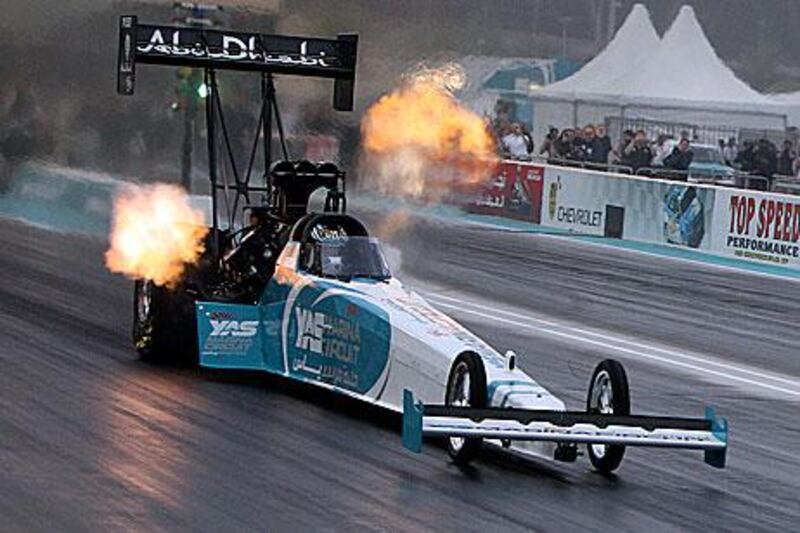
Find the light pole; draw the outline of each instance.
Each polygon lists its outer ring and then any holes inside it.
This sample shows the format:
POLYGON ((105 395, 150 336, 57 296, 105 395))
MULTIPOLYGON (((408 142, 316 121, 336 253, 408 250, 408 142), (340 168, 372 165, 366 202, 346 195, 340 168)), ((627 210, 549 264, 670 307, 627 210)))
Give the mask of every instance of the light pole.
MULTIPOLYGON (((187 191, 191 192, 192 184, 191 176, 193 144, 195 128, 195 115, 197 111, 197 98, 206 98, 200 92, 200 83, 201 78, 200 73, 191 68, 183 72, 179 71, 179 76, 182 80, 180 90, 183 94, 183 134, 181 168, 181 184, 187 191)), ((209 12, 222 10, 221 6, 188 2, 176 2, 172 5, 176 13, 174 19, 191 27, 205 27, 209 28, 214 26, 213 20, 207 16, 209 12)))
POLYGON ((565 16, 560 18, 559 21, 562 25, 561 46, 561 54, 562 58, 566 58, 567 54, 567 25, 573 20, 572 17, 565 16))
POLYGON ((612 39, 616 30, 617 14, 617 9, 622 6, 620 0, 610 0, 609 5, 608 27, 606 43, 610 42, 612 39))

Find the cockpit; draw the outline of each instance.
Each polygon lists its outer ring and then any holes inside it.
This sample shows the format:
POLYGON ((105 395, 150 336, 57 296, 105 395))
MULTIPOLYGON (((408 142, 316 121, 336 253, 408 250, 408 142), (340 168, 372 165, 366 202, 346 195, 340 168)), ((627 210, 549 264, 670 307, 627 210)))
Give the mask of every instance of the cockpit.
POLYGON ((292 240, 300 242, 299 268, 307 273, 322 277, 348 281, 356 278, 386 281, 392 277, 378 239, 369 236, 363 225, 356 219, 344 214, 312 214, 300 220, 293 230, 292 240))
POLYGON ((301 251, 300 264, 302 269, 309 273, 317 276, 349 281, 355 278, 364 278, 383 281, 388 280, 391 276, 389 268, 378 239, 371 237, 355 236, 315 242, 306 243, 301 251))

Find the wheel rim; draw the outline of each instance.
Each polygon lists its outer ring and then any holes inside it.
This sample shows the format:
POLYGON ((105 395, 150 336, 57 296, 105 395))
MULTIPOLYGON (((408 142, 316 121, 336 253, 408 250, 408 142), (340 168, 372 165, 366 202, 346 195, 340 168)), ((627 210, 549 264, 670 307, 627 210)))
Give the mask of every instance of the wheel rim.
MULTIPOLYGON (((471 400, 470 395, 471 387, 469 369, 465 362, 460 362, 454 370, 453 384, 448 394, 447 403, 448 405, 460 407, 467 407, 471 405, 471 400)), ((450 437, 449 440, 452 450, 457 453, 462 449, 465 443, 465 438, 461 437, 450 437)))
MULTIPOLYGON (((592 384, 592 391, 590 403, 590 411, 602 414, 614 414, 613 401, 614 398, 610 375, 604 370, 597 374, 592 384)), ((606 455, 608 449, 608 445, 598 444, 590 445, 593 454, 597 457, 601 459, 606 455)))
POLYGON ((140 323, 144 325, 150 320, 150 312, 152 301, 152 293, 150 285, 150 281, 142 281, 141 289, 137 295, 136 309, 137 311, 137 317, 140 323))
POLYGON ((135 310, 134 344, 137 349, 141 351, 149 349, 151 341, 152 329, 152 283, 147 280, 142 281, 139 289, 136 293, 135 310))

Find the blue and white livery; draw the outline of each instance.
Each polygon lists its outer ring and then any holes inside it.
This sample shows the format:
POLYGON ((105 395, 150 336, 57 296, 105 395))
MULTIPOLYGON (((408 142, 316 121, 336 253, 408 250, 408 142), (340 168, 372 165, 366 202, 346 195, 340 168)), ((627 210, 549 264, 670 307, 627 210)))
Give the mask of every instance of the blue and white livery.
POLYGON ((419 452, 423 433, 448 437, 453 458, 461 461, 483 438, 522 453, 574 461, 576 444, 594 444, 596 455, 629 445, 688 447, 718 452, 712 464, 724 463, 727 432, 714 417, 692 425, 668 422, 692 420, 627 417, 627 380, 623 397, 613 371, 606 372, 591 393, 587 413, 569 413, 563 402, 516 366, 515 354, 502 355, 391 276, 377 241, 354 218, 341 214, 309 215, 299 220, 276 262, 276 269, 256 305, 197 301, 196 310, 200 364, 205 367, 261 370, 328 389, 404 414, 404 445, 419 452), (553 413, 578 416, 573 420, 553 419, 553 413), (543 420, 521 414, 546 415, 543 420))

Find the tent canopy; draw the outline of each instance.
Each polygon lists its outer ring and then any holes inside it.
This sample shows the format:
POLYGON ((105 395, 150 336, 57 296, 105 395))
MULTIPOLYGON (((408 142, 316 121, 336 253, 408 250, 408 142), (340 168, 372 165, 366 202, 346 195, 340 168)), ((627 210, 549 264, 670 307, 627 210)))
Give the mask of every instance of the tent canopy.
POLYGON ((664 103, 671 105, 713 104, 717 108, 768 106, 770 112, 776 112, 773 100, 757 92, 737 77, 729 67, 721 60, 708 40, 691 7, 684 5, 662 40, 658 38, 646 9, 643 5, 637 3, 610 44, 596 57, 571 77, 547 87, 538 93, 543 96, 566 97, 585 100, 598 99, 605 102, 664 103))
POLYGON ((724 102, 744 104, 770 104, 771 100, 756 91, 736 76, 732 70, 721 60, 708 40, 691 7, 683 6, 670 28, 665 34, 655 53, 637 69, 637 73, 625 86, 625 93, 629 95, 655 98, 676 99, 709 102, 724 102))
POLYGON ((648 11, 643 4, 636 4, 609 44, 594 58, 576 73, 565 79, 550 85, 542 90, 542 94, 617 94, 623 90, 628 79, 635 75, 636 69, 649 58, 661 43, 653 25, 648 11))
POLYGON ((662 40, 657 36, 646 7, 637 3, 606 48, 573 76, 530 93, 534 106, 534 132, 537 139, 545 134, 549 124, 561 128, 602 122, 608 117, 638 118, 663 122, 732 127, 783 130, 787 124, 786 105, 780 105, 773 99, 759 93, 740 80, 719 57, 703 31, 691 7, 684 5, 662 40))

